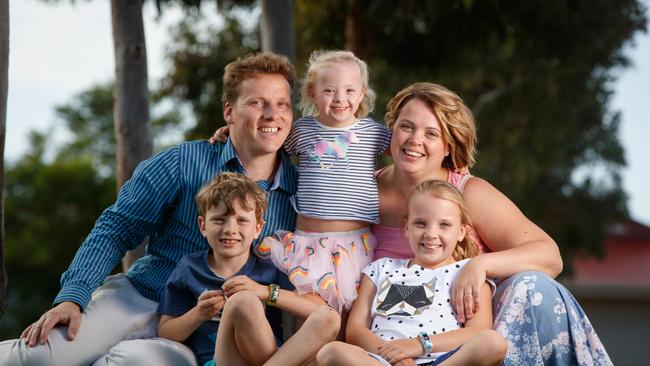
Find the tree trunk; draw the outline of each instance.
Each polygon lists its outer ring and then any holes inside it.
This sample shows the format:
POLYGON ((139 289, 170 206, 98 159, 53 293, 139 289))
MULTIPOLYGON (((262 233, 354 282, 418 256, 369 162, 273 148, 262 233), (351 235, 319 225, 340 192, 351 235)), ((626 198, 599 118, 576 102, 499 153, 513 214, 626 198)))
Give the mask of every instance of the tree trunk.
POLYGON ((262 12, 260 28, 261 32, 262 47, 262 51, 268 51, 287 56, 293 63, 295 60, 295 42, 293 22, 294 6, 293 0, 260 0, 262 12))
POLYGON ((363 60, 367 60, 371 57, 369 47, 372 42, 368 42, 367 31, 367 24, 364 24, 363 18, 363 10, 362 5, 359 0, 347 0, 347 4, 345 30, 345 49, 354 53, 358 57, 363 60))
MULTIPOLYGON (((125 181, 129 179, 138 163, 152 155, 153 143, 149 125, 149 99, 146 48, 142 8, 143 0, 111 0, 112 22, 115 56, 114 112, 116 141, 116 165, 118 190, 125 181)), ((127 252, 122 262, 123 270, 127 271, 131 264, 144 253, 144 243, 134 250, 127 252)))
POLYGON ((9 43, 9 5, 8 0, 0 0, 0 318, 4 313, 4 301, 8 282, 4 256, 5 231, 4 218, 4 155, 6 128, 7 96, 8 92, 9 43))

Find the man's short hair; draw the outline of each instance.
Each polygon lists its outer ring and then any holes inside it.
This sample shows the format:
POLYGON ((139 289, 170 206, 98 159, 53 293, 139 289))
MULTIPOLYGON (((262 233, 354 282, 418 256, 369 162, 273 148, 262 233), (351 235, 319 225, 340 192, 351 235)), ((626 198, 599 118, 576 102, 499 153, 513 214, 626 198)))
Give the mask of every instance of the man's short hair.
POLYGON ((223 77, 223 88, 222 101, 225 105, 226 102, 233 104, 237 99, 240 93, 241 84, 246 80, 260 74, 275 74, 280 75, 285 78, 291 88, 293 88, 294 82, 294 68, 289 59, 284 56, 269 52, 265 52, 241 57, 227 65, 223 77))
POLYGON ((265 192, 255 183, 247 177, 239 173, 223 172, 214 179, 202 187, 196 195, 195 199, 199 210, 199 215, 204 217, 209 209, 218 206, 220 202, 224 202, 227 208, 226 215, 230 215, 234 214, 234 202, 237 201, 241 206, 247 210, 254 210, 258 224, 262 222, 266 206, 265 192))

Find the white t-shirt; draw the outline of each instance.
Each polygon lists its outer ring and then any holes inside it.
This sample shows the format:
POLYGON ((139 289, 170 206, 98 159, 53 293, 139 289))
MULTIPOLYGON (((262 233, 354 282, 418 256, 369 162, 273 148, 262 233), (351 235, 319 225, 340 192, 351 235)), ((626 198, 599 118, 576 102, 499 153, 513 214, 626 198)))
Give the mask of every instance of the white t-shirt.
MULTIPOLYGON (((441 333, 461 328, 450 302, 451 284, 461 269, 468 263, 469 259, 464 260, 434 269, 427 269, 417 265, 409 265, 410 259, 401 259, 381 258, 365 267, 362 272, 373 282, 377 289, 371 308, 371 315, 372 319, 371 330, 380 338, 388 341, 402 339, 416 338, 421 331, 430 334, 441 333)), ((433 361, 445 352, 427 354, 417 359, 416 363, 424 363, 433 361)))

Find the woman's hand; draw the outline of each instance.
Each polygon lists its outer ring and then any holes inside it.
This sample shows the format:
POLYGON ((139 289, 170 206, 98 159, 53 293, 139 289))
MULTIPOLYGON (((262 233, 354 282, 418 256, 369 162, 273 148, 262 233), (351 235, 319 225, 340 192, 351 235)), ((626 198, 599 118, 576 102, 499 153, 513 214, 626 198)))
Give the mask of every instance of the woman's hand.
POLYGON ((378 354, 392 365, 396 364, 396 363, 405 359, 418 357, 423 354, 423 349, 418 337, 413 339, 404 339, 389 341, 378 347, 378 354))
POLYGON ((269 294, 267 285, 266 287, 256 282, 248 277, 243 275, 240 275, 229 278, 223 285, 222 288, 226 297, 232 296, 234 294, 241 291, 249 291, 256 295, 261 301, 266 302, 268 299, 269 294))
POLYGON ((482 286, 486 281, 487 274, 487 270, 483 268, 480 256, 474 258, 468 263, 463 268, 452 285, 451 294, 451 303, 457 314, 459 322, 463 323, 467 320, 472 319, 475 313, 479 312, 479 300, 480 290, 482 286))
POLYGON ((224 294, 222 290, 206 290, 199 296, 196 307, 196 311, 198 315, 201 320, 205 321, 209 320, 213 318, 223 309, 226 300, 224 294))
POLYGON ((213 135, 208 140, 210 144, 214 144, 218 142, 226 142, 227 139, 229 135, 229 128, 227 125, 217 129, 213 135))

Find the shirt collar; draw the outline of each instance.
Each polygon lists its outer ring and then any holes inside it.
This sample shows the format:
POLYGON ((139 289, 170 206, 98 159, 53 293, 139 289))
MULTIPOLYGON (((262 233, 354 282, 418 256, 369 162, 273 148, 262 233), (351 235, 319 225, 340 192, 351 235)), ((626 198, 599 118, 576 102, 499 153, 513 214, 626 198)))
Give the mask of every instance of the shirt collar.
MULTIPOLYGON (((278 152, 278 156, 280 159, 280 163, 273 179, 269 190, 281 189, 291 195, 295 194, 297 190, 297 172, 288 154, 287 154, 282 147, 278 152)), ((230 138, 229 137, 224 146, 218 161, 218 167, 220 171, 228 170, 246 174, 244 167, 237 154, 230 138)))
POLYGON ((235 169, 236 172, 245 173, 243 165, 238 157, 230 138, 228 138, 221 152, 218 162, 218 167, 219 171, 230 170, 235 169), (231 165, 228 164, 235 164, 231 165))

